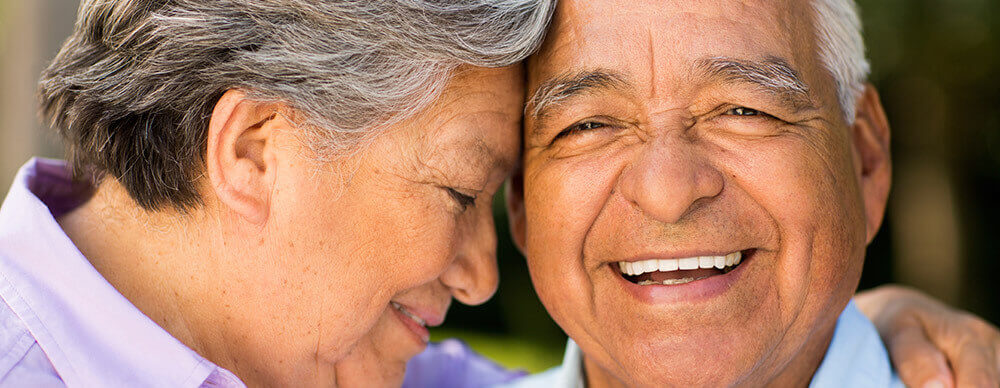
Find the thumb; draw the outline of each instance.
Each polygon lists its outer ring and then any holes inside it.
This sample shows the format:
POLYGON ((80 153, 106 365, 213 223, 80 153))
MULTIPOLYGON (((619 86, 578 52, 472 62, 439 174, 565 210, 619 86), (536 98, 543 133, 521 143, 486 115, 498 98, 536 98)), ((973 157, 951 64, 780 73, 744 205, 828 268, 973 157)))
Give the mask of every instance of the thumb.
POLYGON ((911 324, 900 324, 897 331, 888 338, 885 338, 887 347, 900 378, 907 387, 934 388, 954 388, 953 377, 945 356, 928 338, 922 327, 914 320, 911 324))

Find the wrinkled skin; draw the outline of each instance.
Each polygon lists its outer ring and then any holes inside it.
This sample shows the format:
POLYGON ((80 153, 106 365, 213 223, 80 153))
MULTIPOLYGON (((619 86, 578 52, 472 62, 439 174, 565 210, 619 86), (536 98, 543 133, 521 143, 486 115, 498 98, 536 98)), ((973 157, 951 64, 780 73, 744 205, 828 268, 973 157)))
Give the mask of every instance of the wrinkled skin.
POLYGON ((538 295, 555 320, 584 350, 588 382, 595 386, 644 386, 805 385, 823 358, 837 318, 858 285, 865 249, 880 225, 889 188, 888 127, 876 92, 869 87, 857 102, 857 119, 848 124, 839 106, 832 77, 818 62, 810 10, 802 1, 670 1, 634 1, 561 1, 549 40, 529 64, 528 95, 572 75, 610 73, 612 81, 591 85, 526 118, 522 212, 515 194, 513 213, 525 225, 520 238, 538 295), (747 253, 749 258, 729 274, 677 286, 656 286, 658 291, 638 291, 618 273, 617 262, 641 259, 720 255, 738 251, 747 253), (761 65, 776 59, 792 70, 807 92, 795 99, 748 81, 713 74, 704 63, 721 57, 761 65))
POLYGON ((520 66, 499 69, 459 68, 440 96, 428 107, 371 139, 353 153, 324 159, 314 154, 292 110, 281 104, 255 102, 238 90, 230 90, 219 100, 210 119, 205 177, 199 182, 205 205, 187 214, 141 211, 112 179, 106 180, 89 202, 59 221, 81 251, 108 280, 136 306, 183 343, 252 386, 399 386, 407 361, 426 347, 426 329, 393 307, 397 303, 432 326, 441 323, 452 298, 471 305, 486 301, 496 290, 495 234, 490 200, 516 164, 523 97, 520 66))

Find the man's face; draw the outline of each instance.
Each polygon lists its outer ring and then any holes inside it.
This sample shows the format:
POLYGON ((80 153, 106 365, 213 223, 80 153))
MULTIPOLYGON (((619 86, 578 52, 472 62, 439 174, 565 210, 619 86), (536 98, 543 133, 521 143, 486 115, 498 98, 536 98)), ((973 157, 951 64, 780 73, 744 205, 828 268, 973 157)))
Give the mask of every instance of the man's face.
POLYGON ((806 1, 606 1, 562 0, 547 43, 529 63, 528 96, 535 96, 526 109, 522 209, 514 198, 515 236, 522 244, 539 298, 560 326, 583 348, 589 382, 638 386, 759 384, 775 380, 802 383, 820 363, 837 318, 859 281, 865 247, 880 222, 888 187, 887 130, 883 120, 874 91, 861 98, 858 124, 847 125, 837 101, 833 77, 822 67, 817 52, 812 9, 806 1))

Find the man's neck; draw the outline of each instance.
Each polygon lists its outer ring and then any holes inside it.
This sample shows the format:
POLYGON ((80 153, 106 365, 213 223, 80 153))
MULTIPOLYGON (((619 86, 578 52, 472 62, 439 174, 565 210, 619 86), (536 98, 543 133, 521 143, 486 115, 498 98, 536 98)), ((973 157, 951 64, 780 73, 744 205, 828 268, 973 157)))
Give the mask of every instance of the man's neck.
POLYGON ((836 325, 834 321, 834 324, 828 328, 824 328, 814 333, 794 358, 783 368, 779 374, 766 382, 765 386, 770 387, 808 387, 812 379, 822 362, 830 345, 836 325))

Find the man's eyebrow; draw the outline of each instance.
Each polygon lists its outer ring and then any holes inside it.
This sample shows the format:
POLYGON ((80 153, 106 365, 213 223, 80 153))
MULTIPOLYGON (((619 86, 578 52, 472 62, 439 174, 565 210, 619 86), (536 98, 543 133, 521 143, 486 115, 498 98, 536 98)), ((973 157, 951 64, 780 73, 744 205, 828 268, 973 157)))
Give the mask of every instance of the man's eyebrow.
POLYGON ((746 60, 727 57, 712 57, 698 61, 695 68, 712 77, 718 77, 730 82, 734 82, 751 84, 766 92, 778 97, 783 102, 799 110, 815 108, 809 89, 796 70, 785 59, 770 56, 761 61, 746 60))
POLYGON ((621 73, 603 69, 592 70, 564 73, 542 83, 528 100, 525 106, 525 116, 538 120, 543 119, 552 107, 567 99, 598 89, 623 88, 629 84, 621 73))

